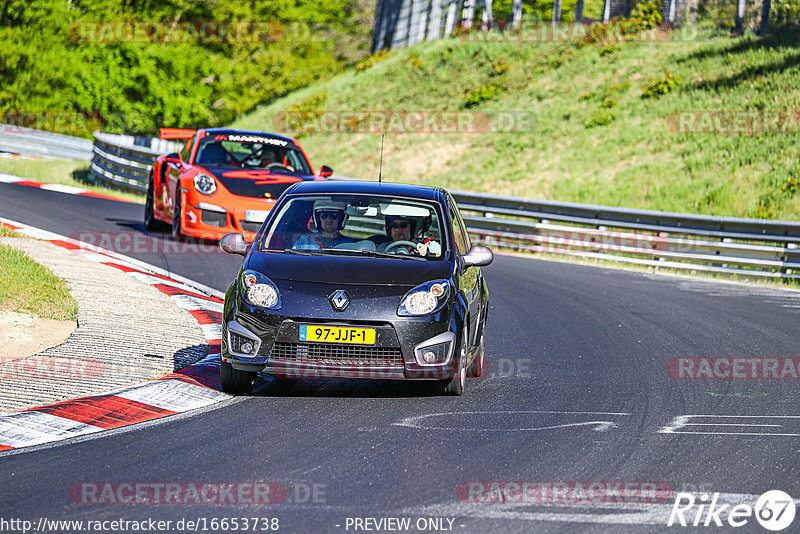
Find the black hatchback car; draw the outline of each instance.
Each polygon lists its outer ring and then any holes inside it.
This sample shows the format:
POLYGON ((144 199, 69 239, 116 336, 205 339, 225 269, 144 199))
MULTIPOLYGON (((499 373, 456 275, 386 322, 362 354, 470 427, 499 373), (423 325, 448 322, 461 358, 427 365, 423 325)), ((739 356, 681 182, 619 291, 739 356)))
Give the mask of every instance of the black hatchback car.
POLYGON ((494 256, 489 248, 471 244, 462 218, 452 197, 445 189, 389 183, 324 181, 297 183, 285 192, 271 211, 252 244, 246 244, 241 234, 227 234, 219 244, 225 252, 245 255, 242 267, 225 295, 221 352, 221 380, 224 391, 241 394, 251 391, 257 372, 265 372, 279 378, 330 377, 376 379, 429 380, 439 393, 461 395, 467 376, 479 376, 483 373, 485 329, 488 305, 488 288, 479 267, 490 264, 494 256))

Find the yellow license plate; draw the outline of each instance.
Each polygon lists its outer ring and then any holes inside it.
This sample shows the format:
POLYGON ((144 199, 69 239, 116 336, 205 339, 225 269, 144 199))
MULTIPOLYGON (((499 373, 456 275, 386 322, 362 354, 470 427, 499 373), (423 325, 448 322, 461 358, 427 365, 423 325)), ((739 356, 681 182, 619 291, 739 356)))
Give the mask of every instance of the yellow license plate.
POLYGON ((363 344, 374 345, 376 338, 376 330, 371 328, 342 327, 318 325, 300 325, 299 334, 299 341, 334 343, 363 344))

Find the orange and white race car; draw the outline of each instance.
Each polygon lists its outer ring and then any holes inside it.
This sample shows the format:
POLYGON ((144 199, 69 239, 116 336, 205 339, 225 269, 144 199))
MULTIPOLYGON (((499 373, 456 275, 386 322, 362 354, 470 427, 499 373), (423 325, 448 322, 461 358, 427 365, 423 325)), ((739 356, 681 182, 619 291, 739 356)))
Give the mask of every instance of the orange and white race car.
POLYGON ((276 201, 287 188, 296 182, 323 179, 334 174, 331 168, 322 165, 320 172, 316 175, 303 149, 294 139, 270 133, 245 131, 222 128, 192 130, 161 128, 161 139, 187 139, 183 151, 159 156, 153 164, 147 190, 144 218, 146 229, 153 231, 170 231, 177 238, 184 236, 216 240, 229 233, 242 233, 248 241, 252 240, 276 201))

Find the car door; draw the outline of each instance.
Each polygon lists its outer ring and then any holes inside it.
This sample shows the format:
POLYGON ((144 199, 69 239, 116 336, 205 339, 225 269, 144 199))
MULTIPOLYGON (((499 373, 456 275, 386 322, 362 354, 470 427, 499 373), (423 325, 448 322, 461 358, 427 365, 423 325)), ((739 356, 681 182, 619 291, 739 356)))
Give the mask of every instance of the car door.
MULTIPOLYGON (((466 297, 469 314, 469 323, 470 345, 476 345, 477 325, 480 314, 480 269, 475 266, 465 268, 459 262, 459 287, 466 297)), ((471 245, 463 220, 452 197, 448 195, 448 215, 451 224, 456 250, 462 256, 468 252, 471 245)))

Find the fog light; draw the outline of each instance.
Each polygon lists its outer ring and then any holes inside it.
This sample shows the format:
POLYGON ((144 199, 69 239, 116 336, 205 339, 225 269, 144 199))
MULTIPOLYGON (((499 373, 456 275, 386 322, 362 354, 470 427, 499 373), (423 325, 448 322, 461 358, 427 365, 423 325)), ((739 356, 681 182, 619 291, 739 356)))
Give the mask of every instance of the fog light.
POLYGON ((228 350, 232 355, 237 357, 252 358, 257 356, 260 348, 261 343, 257 336, 235 321, 230 321, 227 326, 227 330, 228 350))
POLYGON ((422 342, 414 348, 415 359, 417 364, 423 366, 441 366, 446 365, 451 361, 455 339, 455 334, 452 332, 446 332, 422 342))

